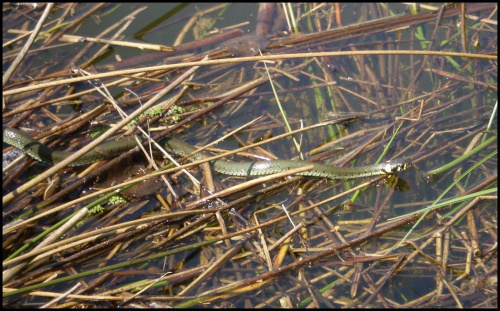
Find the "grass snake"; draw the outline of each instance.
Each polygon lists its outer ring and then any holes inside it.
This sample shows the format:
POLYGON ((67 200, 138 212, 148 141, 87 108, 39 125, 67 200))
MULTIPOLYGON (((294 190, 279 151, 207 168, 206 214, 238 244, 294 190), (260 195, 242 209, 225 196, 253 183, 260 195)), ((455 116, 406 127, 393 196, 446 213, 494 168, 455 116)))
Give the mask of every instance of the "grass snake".
MULTIPOLYGON (((301 176, 320 177, 335 179, 346 179, 359 178, 399 172, 405 170, 411 166, 410 162, 403 160, 396 160, 379 164, 348 168, 331 166, 312 162, 296 160, 245 161, 238 162, 220 159, 213 162, 214 171, 224 174, 238 176, 249 176, 266 175, 280 172, 309 165, 314 165, 312 170, 296 174, 301 176)), ((20 130, 3 127, 3 138, 4 142, 22 150, 36 160, 51 165, 55 164, 65 159, 73 153, 69 152, 56 151, 39 142, 20 130)), ((136 140, 132 138, 125 138, 120 140, 103 143, 73 162, 69 166, 76 166, 85 165, 116 156, 137 146, 136 140)), ((162 140, 164 148, 168 151, 180 156, 185 156, 197 150, 192 146, 173 137, 162 140)), ((207 156, 206 152, 201 152, 189 157, 190 160, 195 161, 207 156)))

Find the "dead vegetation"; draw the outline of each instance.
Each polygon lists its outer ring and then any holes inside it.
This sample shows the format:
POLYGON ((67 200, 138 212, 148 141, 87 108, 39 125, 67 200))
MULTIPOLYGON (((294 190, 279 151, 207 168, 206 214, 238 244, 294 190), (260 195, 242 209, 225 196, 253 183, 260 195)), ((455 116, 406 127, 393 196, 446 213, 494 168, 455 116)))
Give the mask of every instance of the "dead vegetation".
MULTIPOLYGON (((46 167, 28 159, 4 168, 3 255, 3 307, 301 307, 383 307, 387 308, 440 307, 497 307, 497 117, 497 7, 495 3, 412 8, 399 4, 295 4, 289 7, 276 4, 166 5, 159 17, 149 6, 131 5, 126 16, 118 4, 60 4, 38 8, 3 4, 4 53, 3 125, 25 130, 53 148, 84 152, 100 142, 89 135, 104 132, 103 140, 139 133, 139 126, 156 141, 170 134, 214 153, 214 157, 196 162, 178 159, 179 165, 164 166, 158 157, 148 159, 138 147, 111 160, 80 168, 46 167), (414 167, 394 176, 337 181, 291 176, 292 172, 244 178, 214 174, 207 163, 217 157, 266 159, 302 159, 340 166, 360 166, 398 158, 410 159, 414 167), (161 31, 170 36, 156 45, 143 38, 161 31), (142 26, 137 27, 141 14, 151 14, 142 26), (27 41, 38 22, 41 30, 27 41), (48 8, 51 12, 46 20, 41 17, 48 8), (257 31, 244 35, 249 26, 257 31)), ((4 148, 4 158, 13 150, 4 148)))

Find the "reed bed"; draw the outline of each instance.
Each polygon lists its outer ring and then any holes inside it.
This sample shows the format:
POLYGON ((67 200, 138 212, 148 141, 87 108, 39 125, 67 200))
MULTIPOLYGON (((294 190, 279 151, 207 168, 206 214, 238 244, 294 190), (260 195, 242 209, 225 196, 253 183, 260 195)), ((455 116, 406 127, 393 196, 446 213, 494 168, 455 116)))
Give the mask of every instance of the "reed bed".
POLYGON ((497 307, 497 36, 496 3, 409 7, 401 4, 269 4, 131 5, 66 3, 33 7, 12 3, 3 5, 3 125, 21 129, 55 149, 75 151, 75 159, 105 140, 136 135, 144 145, 108 160, 81 167, 67 168, 73 157, 51 168, 26 157, 9 162, 20 155, 12 148, 4 146, 3 197, 3 307, 247 307, 370 308, 497 307), (400 158, 411 161, 412 168, 395 174, 347 181, 295 176, 309 167, 258 177, 238 177, 214 173, 209 164, 218 158, 305 160, 349 167, 373 164, 400 158), (208 158, 193 162, 185 158, 166 159, 149 153, 150 143, 172 135, 211 153, 208 158), (159 33, 169 34, 166 39, 150 42, 159 33), (151 16, 139 22, 142 13, 151 16))

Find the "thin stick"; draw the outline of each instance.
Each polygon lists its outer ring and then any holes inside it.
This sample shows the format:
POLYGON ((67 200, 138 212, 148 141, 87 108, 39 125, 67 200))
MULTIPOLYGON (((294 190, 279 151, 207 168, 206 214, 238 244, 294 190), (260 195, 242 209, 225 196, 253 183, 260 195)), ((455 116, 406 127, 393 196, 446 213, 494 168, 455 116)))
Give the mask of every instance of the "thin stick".
MULTIPOLYGON (((58 40, 65 42, 74 43, 78 43, 83 41, 100 43, 104 44, 108 44, 118 46, 130 47, 145 50, 165 51, 169 52, 174 51, 173 47, 157 44, 150 44, 138 42, 131 42, 125 41, 104 39, 91 37, 87 37, 72 35, 64 35, 58 40)), ((26 34, 30 31, 17 30, 11 30, 10 32, 18 34, 26 34)))
MULTIPOLYGON (((423 55, 444 57, 444 56, 491 60, 497 60, 497 55, 475 54, 467 53, 435 51, 394 50, 373 50, 371 51, 351 51, 329 52, 321 52, 299 53, 272 55, 245 57, 240 57, 228 59, 208 60, 202 63, 198 62, 189 62, 148 67, 144 67, 124 70, 114 71, 106 73, 95 74, 92 78, 97 79, 130 74, 154 71, 166 70, 196 66, 205 66, 223 64, 229 64, 258 61, 316 57, 333 57, 340 56, 363 55, 423 55)), ((3 92, 4 96, 16 94, 23 92, 40 89, 48 87, 62 85, 84 81, 90 78, 84 77, 73 78, 49 82, 11 90, 7 90, 3 92)))
POLYGON ((34 41, 48 16, 54 4, 49 2, 46 7, 42 16, 41 17, 32 33, 28 39, 28 40, 19 53, 11 65, 3 76, 3 87, 5 85, 12 75, 17 67, 23 59, 26 54, 34 41))

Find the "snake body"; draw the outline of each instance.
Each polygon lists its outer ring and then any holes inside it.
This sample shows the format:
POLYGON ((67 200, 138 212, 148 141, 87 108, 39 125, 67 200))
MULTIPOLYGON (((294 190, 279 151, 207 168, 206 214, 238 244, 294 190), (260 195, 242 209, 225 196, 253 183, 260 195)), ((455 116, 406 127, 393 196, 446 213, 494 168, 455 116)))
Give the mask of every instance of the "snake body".
MULTIPOLYGON (((410 162, 403 160, 396 160, 379 164, 349 168, 337 167, 305 161, 293 160, 247 161, 237 162, 221 159, 213 162, 214 171, 224 174, 238 176, 250 176, 267 175, 305 166, 314 165, 312 170, 296 174, 301 176, 320 177, 335 179, 349 179, 366 177, 399 172, 405 170, 411 166, 410 162)), ((20 149, 37 161, 51 165, 56 164, 70 156, 73 153, 54 150, 41 143, 22 131, 4 126, 3 131, 3 140, 8 144, 20 149)), ((132 138, 125 138, 120 140, 107 142, 100 145, 70 164, 70 166, 79 166, 88 164, 116 156, 137 146, 136 140, 132 138)), ((195 147, 174 138, 168 138, 163 141, 163 145, 166 150, 179 156, 185 156, 196 151, 195 147)), ((195 161, 207 156, 207 154, 201 151, 188 159, 195 161)))

